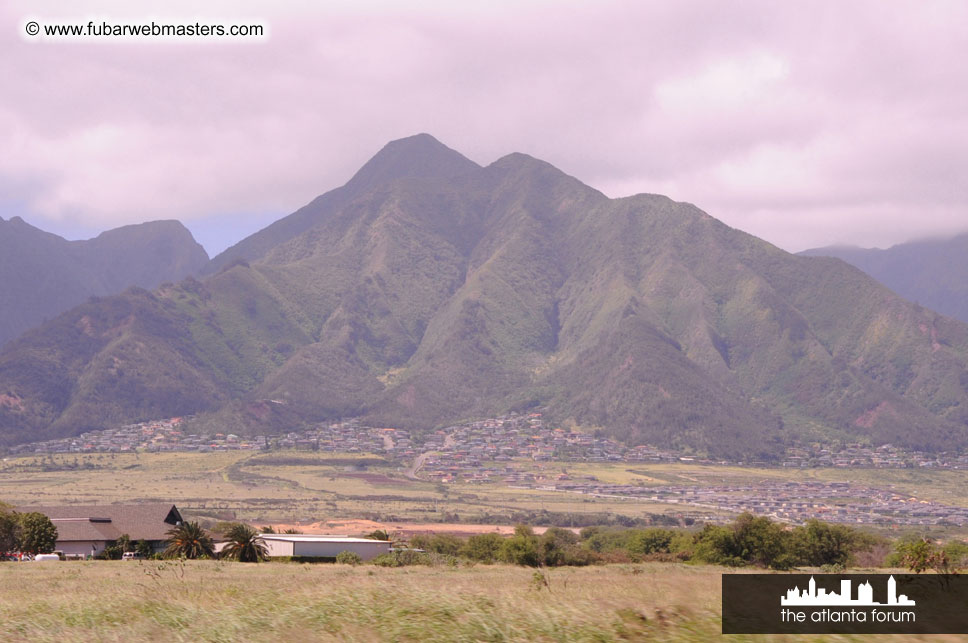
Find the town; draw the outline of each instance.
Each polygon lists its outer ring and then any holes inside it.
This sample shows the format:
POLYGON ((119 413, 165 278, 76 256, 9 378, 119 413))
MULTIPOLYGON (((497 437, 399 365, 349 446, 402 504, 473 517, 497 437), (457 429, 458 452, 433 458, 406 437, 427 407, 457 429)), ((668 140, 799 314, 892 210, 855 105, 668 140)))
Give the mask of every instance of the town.
POLYGON ((890 444, 875 447, 858 443, 814 443, 790 447, 778 461, 715 459, 646 445, 626 446, 614 440, 592 434, 546 426, 540 412, 521 414, 516 413, 458 424, 430 432, 414 432, 398 428, 365 426, 357 418, 278 435, 241 436, 231 433, 200 434, 186 432, 193 417, 178 417, 126 425, 117 428, 85 432, 75 437, 21 444, 0 451, 13 456, 44 454, 150 452, 296 449, 341 453, 374 453, 395 461, 421 458, 418 466, 429 477, 447 482, 460 478, 473 479, 489 473, 484 463, 499 463, 524 458, 532 461, 662 463, 797 468, 923 468, 968 469, 968 453, 952 452, 933 453, 905 450, 890 444))
MULTIPOLYGON (((968 526, 968 509, 916 498, 889 488, 877 488, 848 482, 794 481, 762 481, 742 484, 648 485, 641 482, 631 485, 606 484, 594 476, 548 470, 547 463, 593 463, 731 465, 755 464, 706 459, 647 446, 627 447, 606 437, 545 426, 541 412, 507 415, 459 424, 423 434, 393 427, 368 427, 353 419, 277 436, 244 437, 230 433, 209 435, 190 433, 191 418, 173 418, 84 433, 77 437, 17 446, 6 451, 9 456, 82 453, 185 452, 300 450, 344 454, 379 454, 410 478, 444 484, 487 484, 674 506, 704 522, 724 522, 730 514, 749 512, 792 523, 815 519, 833 522, 887 526, 945 525, 968 526)), ((874 448, 856 444, 829 446, 816 444, 789 450, 782 461, 771 465, 777 468, 928 468, 961 469, 968 467, 968 457, 958 454, 931 454, 905 451, 889 445, 874 448)))
MULTIPOLYGON (((908 496, 891 489, 876 488, 844 482, 801 482, 795 481, 734 485, 694 486, 644 486, 603 484, 593 481, 559 482, 552 484, 530 484, 528 488, 586 495, 602 498, 623 498, 733 513, 748 512, 773 518, 780 521, 801 524, 813 518, 827 522, 892 526, 968 526, 968 508, 945 505, 908 496)), ((722 516, 706 515, 703 522, 725 522, 722 516)))

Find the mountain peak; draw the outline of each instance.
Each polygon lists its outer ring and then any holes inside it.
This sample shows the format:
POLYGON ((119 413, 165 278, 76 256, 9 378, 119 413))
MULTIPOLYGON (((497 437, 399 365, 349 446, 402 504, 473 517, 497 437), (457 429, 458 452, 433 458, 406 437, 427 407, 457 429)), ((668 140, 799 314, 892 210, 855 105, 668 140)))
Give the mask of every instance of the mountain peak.
POLYGON ((168 235, 182 237, 190 237, 194 243, 194 239, 189 230, 181 221, 173 219, 157 220, 125 225, 101 233, 97 238, 118 237, 126 235, 141 234, 168 235))
POLYGON ((426 133, 419 134, 389 142, 357 172, 346 186, 365 189, 381 183, 403 178, 448 178, 470 173, 481 168, 480 166, 426 133))
POLYGON ((507 172, 536 171, 545 171, 550 170, 558 173, 563 174, 558 168, 547 162, 524 153, 519 152, 515 152, 506 155, 498 159, 491 164, 489 168, 507 172))
POLYGON ((500 181, 515 183, 521 181, 540 184, 539 192, 549 195, 554 186, 561 188, 565 186, 605 198, 599 191, 586 185, 548 162, 520 152, 515 152, 504 156, 495 161, 486 168, 487 172, 500 181))
MULTIPOLYGON (((6 223, 16 226, 34 228, 19 216, 12 216, 6 223)), ((0 221, 4 221, 1 217, 0 221)))
POLYGON ((507 166, 522 165, 536 163, 546 163, 528 154, 520 152, 513 152, 501 157, 491 164, 495 166, 507 166))

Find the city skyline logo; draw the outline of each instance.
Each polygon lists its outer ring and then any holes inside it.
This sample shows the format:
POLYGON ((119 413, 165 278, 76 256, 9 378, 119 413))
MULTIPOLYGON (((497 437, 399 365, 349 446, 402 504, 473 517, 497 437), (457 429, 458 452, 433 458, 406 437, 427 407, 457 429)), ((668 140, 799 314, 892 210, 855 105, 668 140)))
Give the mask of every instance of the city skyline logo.
POLYGON ((897 595, 897 583, 892 574, 887 581, 887 603, 882 603, 873 600, 873 588, 869 581, 858 585, 856 599, 852 597, 852 582, 848 579, 841 580, 840 592, 829 592, 824 588, 818 588, 815 579, 811 576, 807 587, 801 590, 798 586, 787 590, 786 595, 780 595, 780 606, 868 606, 891 607, 914 606, 916 602, 903 594, 897 595))

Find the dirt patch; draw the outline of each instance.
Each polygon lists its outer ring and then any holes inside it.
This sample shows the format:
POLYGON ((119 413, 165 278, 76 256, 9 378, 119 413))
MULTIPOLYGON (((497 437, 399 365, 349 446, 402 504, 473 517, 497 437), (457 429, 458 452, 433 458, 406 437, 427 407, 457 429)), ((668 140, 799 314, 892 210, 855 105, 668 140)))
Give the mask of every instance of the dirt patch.
POLYGON ((21 411, 24 411, 23 402, 21 398, 5 394, 0 394, 0 407, 7 407, 21 411))
MULTIPOLYGON (((395 539, 407 538, 419 534, 436 534, 445 533, 465 537, 478 534, 495 533, 505 536, 513 534, 515 527, 511 525, 496 525, 448 523, 379 522, 368 520, 347 520, 320 521, 309 523, 281 523, 272 525, 277 533, 289 529, 295 529, 305 534, 343 534, 356 535, 369 533, 376 530, 386 530, 395 539)), ((546 531, 547 527, 534 527, 534 532, 539 535, 546 531)))
POLYGON ((855 420, 854 424, 861 427, 870 428, 874 425, 881 416, 887 414, 896 416, 897 414, 893 406, 889 402, 885 400, 876 407, 864 413, 855 420))
POLYGON ((370 484, 391 484, 389 485, 409 484, 409 481, 405 481, 400 479, 394 479, 382 474, 368 473, 341 473, 336 477, 345 478, 353 478, 362 480, 370 484))
POLYGON ((91 318, 87 315, 83 315, 74 325, 86 335, 90 337, 95 337, 96 333, 95 333, 91 318))

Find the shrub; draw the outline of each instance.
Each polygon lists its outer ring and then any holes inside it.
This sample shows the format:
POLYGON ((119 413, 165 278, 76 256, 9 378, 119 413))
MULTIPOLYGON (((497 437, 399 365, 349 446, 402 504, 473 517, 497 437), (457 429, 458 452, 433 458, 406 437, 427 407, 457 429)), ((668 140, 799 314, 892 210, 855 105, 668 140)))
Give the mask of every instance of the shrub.
POLYGON ((844 525, 833 525, 814 519, 807 521, 805 526, 796 528, 793 532, 793 544, 798 558, 801 564, 820 567, 827 565, 846 567, 856 552, 870 549, 875 543, 876 539, 844 525))
POLYGON ((362 563, 362 559, 358 553, 350 551, 340 551, 336 557, 336 563, 352 565, 358 565, 362 563))
POLYGON ((515 529, 515 535, 503 541, 499 559, 512 564, 536 567, 542 563, 538 548, 538 540, 530 526, 524 525, 518 525, 515 529))
POLYGON ((151 557, 154 552, 153 551, 151 545, 147 541, 143 539, 139 539, 135 544, 134 552, 135 551, 145 557, 146 559, 151 557))
POLYGON ((669 553, 671 544, 676 533, 671 530, 654 528, 643 530, 635 530, 628 540, 628 549, 630 553, 644 555, 659 553, 669 553))
POLYGON ((416 565, 431 565, 431 558, 425 553, 404 549, 380 555, 371 560, 372 564, 385 567, 398 567, 416 565))
POLYGON ((456 556, 464 544, 463 540, 453 535, 447 534, 436 534, 429 539, 423 548, 431 552, 451 556, 456 556))
POLYGON ((496 533, 475 534, 466 540, 463 544, 459 552, 460 555, 471 560, 489 564, 498 559, 505 539, 496 533))
POLYGON ((102 560, 121 560, 124 552, 122 546, 116 543, 114 544, 108 545, 100 552, 94 556, 95 559, 102 560))
POLYGON ((409 545, 411 548, 427 550, 432 536, 428 534, 418 534, 413 536, 409 540, 409 545))
POLYGON ((687 532, 660 528, 638 529, 623 529, 594 527, 583 529, 581 533, 585 548, 593 552, 604 553, 623 551, 629 559, 639 559, 653 554, 686 551, 691 551, 693 547, 693 536, 687 532))
POLYGON ((583 566, 596 562, 600 559, 597 554, 580 546, 580 537, 569 530, 556 527, 551 527, 538 539, 538 550, 540 563, 547 566, 583 566))
POLYGON ((765 517, 757 517, 745 512, 735 520, 732 526, 739 557, 744 561, 764 567, 782 570, 791 569, 797 562, 796 554, 793 550, 792 534, 786 531, 778 524, 765 517))

